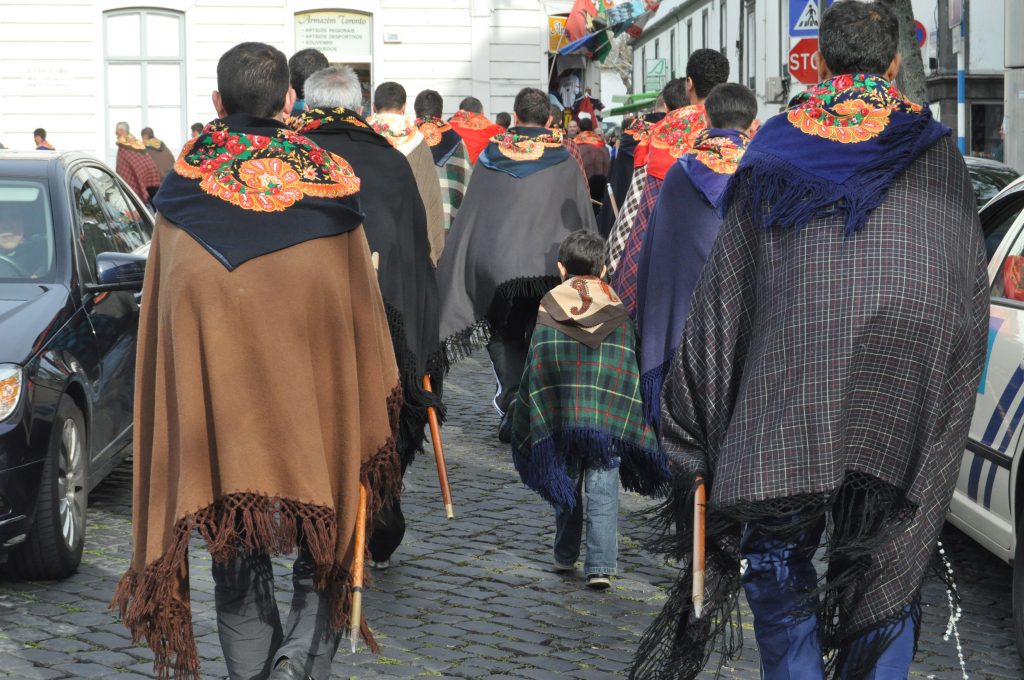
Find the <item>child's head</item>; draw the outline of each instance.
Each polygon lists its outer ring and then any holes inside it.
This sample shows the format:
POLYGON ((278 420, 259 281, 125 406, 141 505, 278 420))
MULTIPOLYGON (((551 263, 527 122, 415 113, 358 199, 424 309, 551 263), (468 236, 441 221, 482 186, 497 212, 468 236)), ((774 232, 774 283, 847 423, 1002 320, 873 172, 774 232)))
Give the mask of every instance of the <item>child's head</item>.
POLYGON ((606 271, 605 264, 605 241, 597 233, 581 230, 572 233, 561 243, 558 256, 558 268, 563 280, 573 276, 594 276, 603 277, 606 271))
POLYGON ((756 129, 756 120, 758 108, 756 97, 750 89, 740 84, 734 83, 724 83, 716 86, 710 91, 705 102, 706 111, 712 127, 722 129, 733 129, 749 134, 756 129))

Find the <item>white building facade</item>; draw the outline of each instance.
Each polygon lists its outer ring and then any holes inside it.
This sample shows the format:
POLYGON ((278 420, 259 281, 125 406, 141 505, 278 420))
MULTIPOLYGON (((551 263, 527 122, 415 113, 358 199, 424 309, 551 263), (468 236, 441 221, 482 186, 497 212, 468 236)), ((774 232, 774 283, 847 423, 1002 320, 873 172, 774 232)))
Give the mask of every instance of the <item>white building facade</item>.
MULTIPOLYGON (((572 0, 148 0, 75 0, 31 2, 0 1, 0 142, 13 149, 33 149, 32 130, 43 127, 55 148, 84 150, 111 161, 114 154, 113 126, 120 120, 128 121, 134 134, 147 125, 176 152, 185 141, 190 124, 215 118, 210 96, 216 85, 216 61, 230 47, 242 41, 261 41, 276 46, 288 56, 305 47, 319 48, 334 63, 353 64, 369 92, 382 81, 398 81, 408 90, 410 113, 414 96, 422 89, 433 88, 444 96, 446 113, 453 113, 464 96, 480 98, 488 115, 511 110, 514 96, 525 85, 547 89, 551 78, 552 16, 567 13, 572 0)), ((594 94, 599 94, 599 82, 593 82, 594 94)))

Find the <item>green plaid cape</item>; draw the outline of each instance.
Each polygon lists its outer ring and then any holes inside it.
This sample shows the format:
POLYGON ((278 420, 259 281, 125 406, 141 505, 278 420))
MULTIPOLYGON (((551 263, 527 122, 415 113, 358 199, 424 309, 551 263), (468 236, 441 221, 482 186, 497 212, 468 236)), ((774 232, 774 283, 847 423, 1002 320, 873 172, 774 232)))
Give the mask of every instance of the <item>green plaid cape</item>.
POLYGON ((669 479, 667 460, 660 450, 654 431, 644 419, 639 384, 639 371, 635 350, 636 340, 631 321, 627 318, 594 349, 547 325, 538 324, 533 333, 527 364, 513 413, 512 451, 514 463, 522 481, 557 508, 572 510, 576 502, 576 486, 570 473, 593 467, 620 467, 620 480, 626 489, 649 495, 664 495, 669 479))

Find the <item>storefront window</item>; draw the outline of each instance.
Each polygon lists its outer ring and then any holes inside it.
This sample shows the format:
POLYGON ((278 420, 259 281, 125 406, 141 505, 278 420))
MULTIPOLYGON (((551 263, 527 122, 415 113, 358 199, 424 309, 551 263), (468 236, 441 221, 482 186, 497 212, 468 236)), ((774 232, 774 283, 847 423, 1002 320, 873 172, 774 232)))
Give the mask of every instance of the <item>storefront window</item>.
POLYGON ((970 108, 970 155, 977 157, 993 159, 1002 162, 1004 157, 1003 105, 1000 101, 990 103, 971 103, 970 108))
POLYGON ((371 14, 359 12, 341 11, 312 11, 295 14, 295 51, 311 48, 321 51, 332 65, 350 65, 356 73, 362 86, 364 98, 364 109, 368 111, 371 99, 373 48, 373 23, 371 14))

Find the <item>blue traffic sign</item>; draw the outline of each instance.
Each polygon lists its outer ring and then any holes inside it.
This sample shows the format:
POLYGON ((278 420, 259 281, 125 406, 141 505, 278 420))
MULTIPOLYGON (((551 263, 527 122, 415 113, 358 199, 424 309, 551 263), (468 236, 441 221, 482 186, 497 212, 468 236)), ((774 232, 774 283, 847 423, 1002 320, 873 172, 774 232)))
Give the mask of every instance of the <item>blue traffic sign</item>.
POLYGON ((789 0, 789 9, 790 37, 814 37, 818 35, 822 11, 832 4, 833 0, 789 0))

